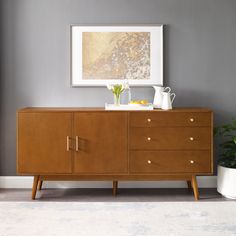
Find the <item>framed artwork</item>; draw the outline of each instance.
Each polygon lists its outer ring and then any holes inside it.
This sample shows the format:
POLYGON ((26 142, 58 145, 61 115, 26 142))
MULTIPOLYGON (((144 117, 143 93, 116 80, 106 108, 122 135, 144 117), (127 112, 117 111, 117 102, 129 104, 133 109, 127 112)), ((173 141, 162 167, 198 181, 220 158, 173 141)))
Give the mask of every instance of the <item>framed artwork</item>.
POLYGON ((114 84, 128 81, 131 86, 140 86, 163 85, 163 25, 148 25, 114 26, 87 26, 73 25, 71 28, 71 84, 73 87, 82 86, 105 86, 108 84, 114 84))

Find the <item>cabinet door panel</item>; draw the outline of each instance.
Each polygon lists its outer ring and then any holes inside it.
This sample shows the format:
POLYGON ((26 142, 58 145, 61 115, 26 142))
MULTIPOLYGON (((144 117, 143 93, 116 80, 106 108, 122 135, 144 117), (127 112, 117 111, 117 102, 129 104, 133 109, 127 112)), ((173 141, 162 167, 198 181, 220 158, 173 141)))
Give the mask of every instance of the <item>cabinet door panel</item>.
POLYGON ((74 172, 77 173, 126 173, 127 171, 127 112, 79 112, 74 114, 74 136, 78 136, 78 146, 79 150, 75 152, 74 161, 74 172))
POLYGON ((71 173, 72 169, 72 151, 67 151, 67 136, 71 136, 72 130, 72 117, 71 113, 46 113, 19 113, 18 116, 18 173, 50 173, 54 174, 59 173, 71 173))

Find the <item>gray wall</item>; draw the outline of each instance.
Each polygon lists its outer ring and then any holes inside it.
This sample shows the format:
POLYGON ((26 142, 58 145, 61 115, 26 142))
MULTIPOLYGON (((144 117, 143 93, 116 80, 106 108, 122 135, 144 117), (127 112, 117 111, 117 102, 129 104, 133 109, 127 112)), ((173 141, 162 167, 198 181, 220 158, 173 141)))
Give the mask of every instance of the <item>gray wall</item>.
MULTIPOLYGON (((0 111, 0 175, 16 175, 16 122, 15 115, 18 108, 26 106, 103 106, 106 101, 111 100, 111 96, 105 88, 70 88, 69 79, 69 24, 76 23, 99 23, 104 24, 109 23, 162 23, 166 25, 164 33, 165 51, 165 85, 171 86, 177 95, 175 106, 197 106, 210 107, 215 111, 215 123, 227 121, 236 116, 236 92, 236 0, 231 0, 33 0, 0 0, 1 64, 0 111)), ((152 89, 148 88, 134 90, 135 96, 151 99, 153 95, 152 89)))

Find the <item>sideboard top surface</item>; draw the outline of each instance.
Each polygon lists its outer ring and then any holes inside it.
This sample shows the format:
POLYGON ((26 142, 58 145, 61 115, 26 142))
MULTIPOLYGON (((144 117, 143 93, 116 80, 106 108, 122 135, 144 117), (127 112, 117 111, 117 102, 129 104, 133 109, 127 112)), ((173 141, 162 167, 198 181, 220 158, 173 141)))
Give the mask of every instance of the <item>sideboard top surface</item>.
POLYGON ((91 112, 89 111, 98 112, 212 112, 212 110, 208 108, 189 107, 183 107, 175 108, 171 110, 166 110, 156 109, 147 111, 145 110, 123 110, 125 111, 117 110, 119 111, 111 110, 105 110, 105 108, 103 107, 26 107, 18 110, 18 112, 22 113, 27 112, 91 112))

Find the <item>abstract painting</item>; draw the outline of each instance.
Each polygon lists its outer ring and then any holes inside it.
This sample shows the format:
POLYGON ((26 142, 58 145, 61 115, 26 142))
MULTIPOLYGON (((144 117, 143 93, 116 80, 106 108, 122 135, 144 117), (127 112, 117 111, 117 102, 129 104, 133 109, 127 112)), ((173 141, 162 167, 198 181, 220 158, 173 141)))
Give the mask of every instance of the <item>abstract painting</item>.
POLYGON ((109 83, 122 83, 120 82, 128 81, 130 85, 142 85, 140 86, 159 84, 157 85, 162 85, 163 81, 162 74, 163 61, 162 60, 162 26, 78 26, 72 26, 71 34, 72 36, 72 74, 72 86, 103 86, 109 83))

